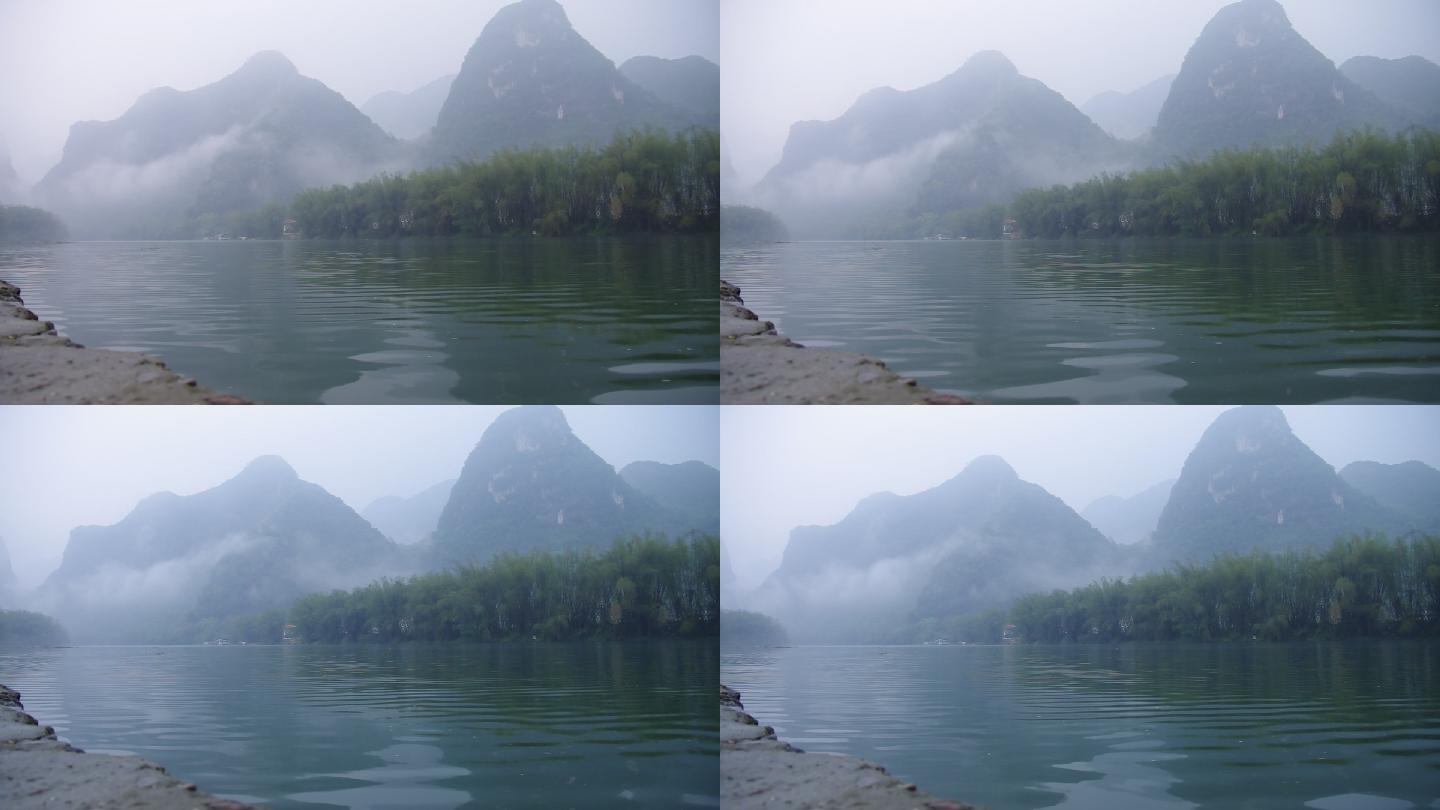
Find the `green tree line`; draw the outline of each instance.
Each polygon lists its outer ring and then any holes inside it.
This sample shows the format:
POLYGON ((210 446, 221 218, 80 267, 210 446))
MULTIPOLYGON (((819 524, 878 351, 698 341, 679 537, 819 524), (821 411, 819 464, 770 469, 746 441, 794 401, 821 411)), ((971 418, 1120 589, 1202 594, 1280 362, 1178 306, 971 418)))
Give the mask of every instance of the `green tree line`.
POLYGON ((401 580, 384 579, 358 589, 302 597, 290 609, 231 619, 218 628, 234 640, 279 642, 286 623, 292 626, 291 635, 305 642, 400 641, 680 637, 711 636, 719 633, 719 539, 707 536, 672 540, 646 535, 619 539, 607 552, 573 551, 502 555, 481 566, 464 566, 401 580))
POLYGON ((429 236, 434 237, 532 234, 555 236, 595 233, 715 231, 719 225, 719 140, 716 132, 696 129, 673 135, 651 130, 624 132, 602 148, 536 148, 500 152, 482 162, 458 164, 404 175, 385 174, 359 184, 301 191, 288 206, 276 205, 227 217, 232 234, 270 239, 283 237, 287 218, 295 234, 309 238, 429 236))
MULTIPOLYGON (((1019 233, 1027 237, 1096 236, 1207 236, 1232 234, 1283 235, 1316 232, 1324 233, 1440 230, 1440 132, 1418 129, 1392 135, 1371 131, 1340 132, 1324 148, 1292 147, 1221 151, 1206 159, 1118 175, 1103 174, 1084 183, 1020 192, 1007 208, 1019 233)), ((993 212, 973 222, 994 228, 993 212)))
POLYGON ((0 645, 12 646, 27 645, 51 645, 67 643, 68 639, 66 632, 54 619, 44 614, 20 610, 0 610, 0 645))
POLYGON ((1195 641, 1262 640, 1440 635, 1440 537, 1426 536, 1390 541, 1375 535, 1342 538, 1323 554, 1293 552, 1219 556, 1205 565, 1186 565, 1125 580, 1103 580, 1078 589, 1023 596, 1012 605, 1008 616, 1018 639, 1036 642, 1090 641, 1097 642, 1191 640, 1195 641))
POLYGON ((64 224, 53 214, 42 209, 25 206, 8 206, 0 205, 0 242, 12 241, 17 242, 54 242, 64 240, 67 236, 67 230, 64 224))

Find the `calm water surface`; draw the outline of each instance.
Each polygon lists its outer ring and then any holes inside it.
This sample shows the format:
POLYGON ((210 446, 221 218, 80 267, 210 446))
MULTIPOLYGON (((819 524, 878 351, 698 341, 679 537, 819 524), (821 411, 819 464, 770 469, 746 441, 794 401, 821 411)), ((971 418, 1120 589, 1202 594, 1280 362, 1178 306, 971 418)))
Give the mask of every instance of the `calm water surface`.
POLYGON ((1320 810, 1440 808, 1440 643, 1356 644, 1145 645, 1117 646, 797 647, 722 654, 722 681, 741 691, 745 707, 787 740, 808 751, 848 753, 874 760, 935 794, 998 808, 1316 808, 1320 810))
POLYGON ((714 299, 718 243, 710 237, 365 242, 95 242, 0 250, 0 278, 20 286, 27 305, 74 340, 88 346, 149 352, 214 389, 274 403, 712 403, 718 400, 718 326, 714 299))
POLYGON ((1072 241, 816 242, 724 249, 721 276, 741 287, 747 304, 799 343, 868 353, 936 389, 993 402, 1115 403, 1296 403, 1342 401, 1440 402, 1440 237, 1363 237, 1340 239, 1289 239, 1072 241))
POLYGON ((426 808, 493 807, 718 807, 718 744, 714 689, 718 655, 713 642, 656 642, 368 647, 75 647, 22 653, 0 651, 0 681, 21 692, 26 709, 77 746, 93 752, 135 754, 158 762, 210 793, 279 807, 426 808))

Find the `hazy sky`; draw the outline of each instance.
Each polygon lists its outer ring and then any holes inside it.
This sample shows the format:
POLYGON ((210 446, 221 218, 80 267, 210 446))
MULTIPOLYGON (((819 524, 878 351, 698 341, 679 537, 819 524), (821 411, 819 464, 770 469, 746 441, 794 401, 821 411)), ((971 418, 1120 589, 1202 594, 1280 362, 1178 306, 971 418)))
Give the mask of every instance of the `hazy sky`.
MULTIPOLYGON (((1001 50, 1023 74, 1037 78, 1078 105, 1105 90, 1131 91, 1163 75, 1177 72, 1189 47, 1225 0, 1102 0, 1093 3, 1068 0, 826 0, 724 0, 721 9, 722 141, 742 182, 757 182, 777 161, 792 122, 838 118, 862 92, 884 85, 907 90, 928 84, 956 70, 977 50, 1001 50)), ((1415 53, 1440 63, 1440 2, 1427 0, 1281 0, 1295 29, 1336 64, 1358 54, 1395 58, 1415 53)))
MULTIPOLYGON (((254 52, 270 49, 283 51, 303 74, 320 80, 358 106, 385 90, 409 91, 460 68, 464 56, 504 0, 416 0, 412 3, 357 0, 0 0, 0 142, 7 142, 17 171, 28 184, 37 181, 58 159, 71 124, 80 120, 108 120, 118 117, 143 93, 160 85, 186 90, 209 84, 236 70, 254 52)), ((719 52, 717 0, 561 0, 575 29, 617 65, 636 54, 676 58, 696 53, 715 62, 719 52)))
MULTIPOLYGON (((741 586, 755 586, 778 564, 791 529, 800 525, 838 523, 864 496, 884 491, 910 495, 947 481, 979 455, 996 454, 1006 459, 1022 479, 1039 484, 1078 511, 1103 495, 1130 496, 1158 482, 1175 477, 1203 432, 1227 406, 989 406, 969 408, 933 408, 861 406, 724 407, 721 412, 722 538, 741 586)), ((1415 459, 1440 468, 1440 406, 1291 406, 1282 408, 1296 436, 1337 469, 1357 459, 1394 463, 1415 459)))
MULTIPOLYGON (((36 586, 58 563, 71 528, 88 524, 107 525, 122 519, 141 498, 160 490, 191 495, 234 477, 252 458, 270 453, 283 456, 303 479, 319 484, 358 511, 383 495, 411 496, 436 483, 458 476, 464 461, 490 423, 507 408, 478 406, 326 407, 268 405, 255 408, 0 406, 9 463, 0 467, 0 527, 22 587, 36 586)), ((562 408, 576 436, 617 469, 637 459, 676 463, 692 459, 718 466, 718 408, 710 406, 626 406, 566 406, 562 408)))

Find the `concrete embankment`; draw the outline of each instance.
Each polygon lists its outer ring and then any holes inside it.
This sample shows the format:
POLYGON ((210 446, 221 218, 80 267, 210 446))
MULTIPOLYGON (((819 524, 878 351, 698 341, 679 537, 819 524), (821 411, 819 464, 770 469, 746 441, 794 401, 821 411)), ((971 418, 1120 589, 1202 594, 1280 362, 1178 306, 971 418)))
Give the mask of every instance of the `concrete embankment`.
POLYGON ((859 354, 808 348, 778 334, 772 322, 762 320, 744 305, 739 287, 720 281, 721 402, 727 404, 973 404, 964 398, 933 391, 889 370, 882 361, 859 354))
POLYGON ((136 757, 89 754, 57 739, 52 727, 42 725, 24 711, 18 694, 0 684, 0 806, 10 810, 79 810, 83 808, 133 808, 137 810, 251 810, 252 806, 210 796, 167 773, 163 767, 136 757))
POLYGON ((249 400, 208 390, 170 370, 163 361, 139 353, 89 349, 57 334, 52 322, 42 321, 24 305, 18 288, 0 280, 0 403, 11 404, 249 404, 249 400))
POLYGON ((976 810, 972 805, 933 797, 890 775, 882 766, 856 757, 807 753, 777 739, 773 728, 760 725, 754 717, 745 712, 738 693, 721 684, 720 689, 720 783, 723 808, 785 808, 793 810, 812 808, 848 808, 854 810, 976 810))

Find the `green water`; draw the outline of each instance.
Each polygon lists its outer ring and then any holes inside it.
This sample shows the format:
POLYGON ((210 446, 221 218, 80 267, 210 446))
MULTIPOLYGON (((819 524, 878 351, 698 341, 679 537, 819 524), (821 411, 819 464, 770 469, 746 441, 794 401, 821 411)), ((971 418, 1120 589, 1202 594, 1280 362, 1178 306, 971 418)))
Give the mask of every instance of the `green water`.
POLYGON ((339 242, 97 242, 0 249, 0 278, 20 287, 27 305, 74 340, 89 347, 146 351, 214 389, 266 402, 388 404, 419 403, 715 403, 718 399, 718 324, 715 303, 717 242, 709 237, 641 237, 629 238, 339 242))
POLYGON ((809 751, 846 753, 872 759, 937 795, 997 808, 1310 808, 1346 810, 1440 807, 1440 644, 1430 643, 1072 646, 801 647, 721 654, 722 682, 740 690, 745 707, 789 742, 809 751))
POLYGON ((1094 403, 1275 404, 1360 401, 1440 402, 1440 238, 1430 237, 1073 241, 815 242, 723 250, 721 276, 741 287, 746 304, 801 344, 867 353, 938 390, 996 403, 1094 403))
POLYGON ((21 692, 26 709, 75 745, 92 752, 135 754, 157 762, 207 791, 235 799, 286 807, 641 807, 718 806, 718 751, 714 683, 718 655, 714 642, 366 646, 84 647, 0 653, 0 681, 21 692))

